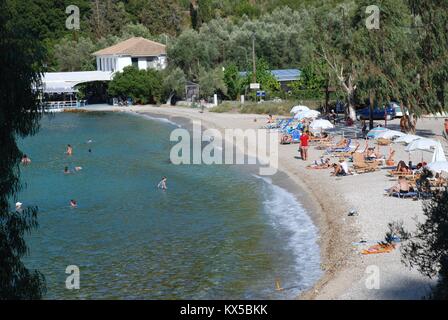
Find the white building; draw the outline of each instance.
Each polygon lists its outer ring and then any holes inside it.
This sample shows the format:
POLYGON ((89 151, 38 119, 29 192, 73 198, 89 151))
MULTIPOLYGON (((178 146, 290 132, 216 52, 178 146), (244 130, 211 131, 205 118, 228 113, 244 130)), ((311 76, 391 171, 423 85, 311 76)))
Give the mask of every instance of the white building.
POLYGON ((166 68, 167 64, 166 47, 165 45, 140 37, 134 37, 107 48, 98 51, 92 54, 96 57, 97 71, 121 72, 125 67, 133 65, 139 69, 146 69, 151 68, 160 70, 166 68))

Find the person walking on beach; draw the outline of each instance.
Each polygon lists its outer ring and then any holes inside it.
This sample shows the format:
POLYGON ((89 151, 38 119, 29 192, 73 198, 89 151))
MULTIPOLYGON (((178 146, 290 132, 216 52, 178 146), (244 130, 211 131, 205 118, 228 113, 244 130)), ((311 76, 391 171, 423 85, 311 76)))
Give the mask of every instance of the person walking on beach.
POLYGON ((68 143, 66 150, 66 154, 70 156, 71 156, 73 152, 73 149, 71 145, 69 144, 68 143))
POLYGON ((158 183, 157 188, 164 190, 164 191, 168 189, 167 188, 166 183, 167 179, 165 176, 161 178, 163 179, 158 183))
POLYGON ((309 140, 308 131, 304 131, 304 132, 300 137, 300 152, 302 160, 306 161, 308 157, 308 152, 309 140))

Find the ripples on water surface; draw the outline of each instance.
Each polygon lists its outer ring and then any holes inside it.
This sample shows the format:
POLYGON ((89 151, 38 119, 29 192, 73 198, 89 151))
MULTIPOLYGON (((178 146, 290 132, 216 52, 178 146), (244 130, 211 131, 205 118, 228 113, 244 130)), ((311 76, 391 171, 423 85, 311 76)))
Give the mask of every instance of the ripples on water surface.
POLYGON ((173 143, 169 142, 169 133, 178 126, 171 123, 124 114, 98 113, 94 114, 58 114, 51 118, 43 117, 40 133, 21 142, 21 148, 33 161, 31 165, 22 169, 22 181, 27 185, 18 198, 24 205, 39 205, 39 227, 28 239, 31 254, 26 259, 27 266, 38 269, 45 275, 48 287, 47 298, 64 299, 68 298, 173 299, 274 299, 294 298, 302 290, 311 286, 321 275, 316 229, 302 207, 290 193, 272 184, 270 180, 257 177, 244 168, 233 166, 176 166, 169 163, 169 152, 173 143), (72 291, 65 289, 65 268, 69 265, 78 265, 81 271, 81 289, 72 291), (155 186, 163 174, 168 177, 168 192, 158 191, 155 186), (68 175, 62 174, 64 167, 83 166, 83 171, 68 175), (74 146, 74 156, 64 156, 65 146, 70 143, 74 146), (278 277, 286 291, 275 291, 275 281, 278 277), (79 208, 71 209, 68 204, 71 198, 78 200, 79 208))

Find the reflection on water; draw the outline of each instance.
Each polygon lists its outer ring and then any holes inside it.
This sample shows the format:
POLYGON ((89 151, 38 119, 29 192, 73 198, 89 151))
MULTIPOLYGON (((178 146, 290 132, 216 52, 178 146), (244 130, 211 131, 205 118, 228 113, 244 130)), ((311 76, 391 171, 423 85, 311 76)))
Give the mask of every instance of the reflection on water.
POLYGON ((48 290, 46 298, 118 299, 202 299, 291 298, 314 283, 320 275, 319 264, 319 250, 315 242, 317 232, 301 206, 288 192, 237 167, 223 166, 174 166, 168 160, 170 147, 169 134, 177 125, 128 115, 112 114, 58 114, 52 119, 44 118, 38 135, 24 140, 21 144, 22 150, 32 158, 32 164, 22 169, 22 180, 28 185, 18 198, 24 205, 39 205, 39 229, 29 237, 30 255, 25 261, 29 267, 39 269, 47 278, 48 290), (68 265, 78 265, 81 273, 81 289, 72 291, 65 289, 65 270, 68 265), (155 188, 162 175, 168 176, 168 192, 163 192, 155 188), (63 175, 64 166, 84 168, 75 174, 63 175), (279 277, 283 286, 292 289, 281 292, 275 291, 275 281, 279 277), (66 144, 74 145, 74 155, 68 158, 64 153, 66 144), (69 208, 69 199, 78 200, 78 209, 69 208))

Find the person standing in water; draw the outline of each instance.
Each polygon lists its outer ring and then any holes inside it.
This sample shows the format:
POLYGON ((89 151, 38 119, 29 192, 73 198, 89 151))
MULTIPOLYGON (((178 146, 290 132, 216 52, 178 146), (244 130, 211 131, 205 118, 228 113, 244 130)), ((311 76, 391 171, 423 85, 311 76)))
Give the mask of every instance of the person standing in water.
POLYGON ((23 165, 27 165, 31 163, 31 159, 25 154, 24 154, 21 160, 21 162, 23 165))
POLYGON ((157 188, 164 190, 168 190, 167 189, 166 183, 167 179, 165 176, 161 178, 163 179, 158 183, 157 188))
POLYGON ((69 144, 68 143, 66 150, 66 154, 70 156, 71 156, 73 152, 73 149, 71 145, 69 144))

